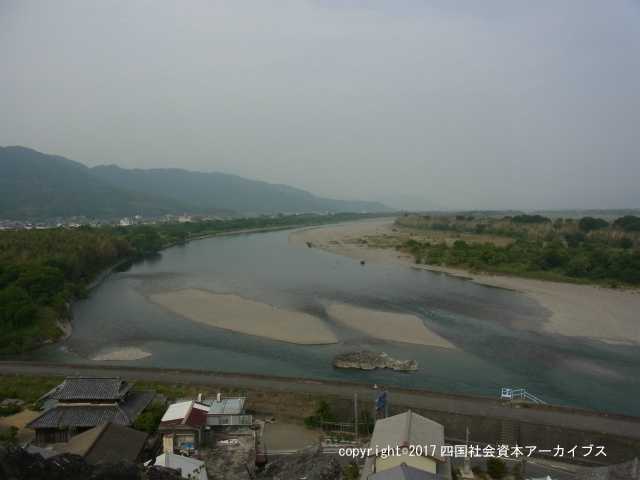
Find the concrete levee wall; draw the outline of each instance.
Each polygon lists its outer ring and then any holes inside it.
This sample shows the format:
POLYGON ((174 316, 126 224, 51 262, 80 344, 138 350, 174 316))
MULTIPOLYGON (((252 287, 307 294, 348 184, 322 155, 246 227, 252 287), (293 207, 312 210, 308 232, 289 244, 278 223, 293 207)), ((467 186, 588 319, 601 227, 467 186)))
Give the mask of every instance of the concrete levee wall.
MULTIPOLYGON (((518 427, 518 446, 535 446, 536 450, 531 455, 532 457, 552 459, 562 462, 591 466, 620 463, 640 456, 640 443, 634 439, 591 431, 572 429, 556 425, 548 425, 516 420, 518 427), (604 455, 596 455, 600 450, 603 446, 604 455), (574 446, 577 447, 572 455, 570 451, 574 446), (549 450, 549 453, 539 452, 539 450, 549 450), (584 455, 590 451, 590 455, 584 455)), ((447 442, 454 445, 465 443, 467 427, 470 432, 470 444, 483 448, 489 445, 495 447, 501 418, 414 407, 398 404, 389 406, 389 416, 404 413, 409 409, 418 414, 443 425, 447 442)), ((354 418, 354 404, 352 400, 343 398, 327 398, 337 416, 345 421, 354 418)), ((358 408, 371 408, 371 401, 362 403, 358 408)), ((525 455, 529 454, 530 449, 522 448, 525 455)))
POLYGON ((518 422, 518 444, 523 445, 529 445, 536 446, 538 450, 548 450, 552 452, 538 455, 547 458, 554 458, 563 461, 588 465, 601 464, 614 464, 624 462, 640 456, 640 445, 637 440, 613 435, 590 431, 565 428, 561 426, 544 425, 528 422, 518 422), (602 450, 597 447, 602 447, 603 454, 597 454, 602 450), (575 447, 573 454, 569 451, 575 447))

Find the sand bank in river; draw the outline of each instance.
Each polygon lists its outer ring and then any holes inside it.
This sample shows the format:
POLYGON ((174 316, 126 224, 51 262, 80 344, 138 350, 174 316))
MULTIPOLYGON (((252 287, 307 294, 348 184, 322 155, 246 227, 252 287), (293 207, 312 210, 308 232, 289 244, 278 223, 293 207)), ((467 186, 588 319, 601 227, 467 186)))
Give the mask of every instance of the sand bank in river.
POLYGON ((415 264, 411 256, 398 252, 393 248, 374 248, 373 237, 409 237, 401 232, 402 228, 393 225, 393 219, 383 222, 353 223, 305 230, 291 235, 291 241, 298 243, 312 242, 313 246, 328 251, 362 260, 393 265, 402 265, 439 271, 469 278, 479 283, 516 290, 527 294, 552 313, 543 327, 544 331, 570 336, 592 338, 611 344, 630 345, 640 345, 640 292, 636 290, 622 290, 590 285, 580 285, 532 280, 522 278, 485 275, 474 275, 462 270, 428 266, 415 264), (368 239, 366 244, 359 240, 368 239))
POLYGON ((296 344, 330 344, 339 342, 336 338, 320 319, 304 313, 285 310, 262 303, 232 295, 222 295, 195 289, 186 289, 171 292, 148 295, 150 301, 175 313, 196 322, 233 331, 296 344))
POLYGON ((131 348, 120 348, 102 352, 98 354, 91 358, 91 360, 98 361, 109 361, 107 360, 122 361, 137 360, 151 356, 151 353, 146 352, 136 347, 131 348))
POLYGON ((328 314, 353 328, 357 329, 377 338, 397 342, 456 349, 455 346, 430 330, 425 326, 423 320, 413 315, 378 311, 339 305, 333 305, 328 310, 328 314))
MULTIPOLYGON (((150 301, 177 314, 196 322, 233 331, 296 344, 325 344, 338 343, 337 339, 319 318, 304 313, 285 310, 262 303, 232 295, 222 295, 195 289, 185 289, 163 293, 147 295, 150 301)), ((412 315, 383 312, 336 305, 329 308, 328 313, 349 326, 376 338, 399 342, 448 348, 456 347, 429 330, 421 319, 412 315)))

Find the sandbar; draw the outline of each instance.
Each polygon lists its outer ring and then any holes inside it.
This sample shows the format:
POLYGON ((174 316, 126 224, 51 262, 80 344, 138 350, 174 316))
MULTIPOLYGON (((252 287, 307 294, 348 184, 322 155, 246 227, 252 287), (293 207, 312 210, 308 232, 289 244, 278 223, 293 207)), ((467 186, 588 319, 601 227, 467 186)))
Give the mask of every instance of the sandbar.
POLYGON ((333 305, 328 310, 328 314, 336 318, 351 327, 366 333, 376 338, 397 342, 446 348, 455 349, 455 346, 426 327, 423 321, 419 317, 409 314, 394 313, 353 307, 341 305, 333 305))
POLYGON ((543 331, 567 336, 588 338, 611 344, 640 346, 640 289, 615 289, 593 285, 580 285, 541 281, 516 277, 472 274, 464 270, 420 264, 416 264, 411 256, 397 251, 392 247, 388 248, 376 247, 375 239, 381 237, 401 243, 410 237, 420 242, 428 240, 402 232, 402 227, 393 225, 393 218, 376 222, 362 222, 315 228, 297 232, 289 238, 292 242, 304 244, 309 241, 315 247, 334 253, 358 259, 384 264, 406 266, 443 272, 453 275, 468 278, 478 283, 520 291, 535 299, 539 304, 550 311, 551 315, 542 327, 543 331))
POLYGON ((319 318, 305 313, 290 311, 233 295, 216 294, 196 289, 185 289, 170 292, 148 295, 149 300, 158 305, 190 320, 207 325, 232 331, 295 344, 314 345, 339 343, 337 339, 319 318))
POLYGON ((122 361, 137 360, 151 356, 152 354, 144 351, 136 347, 132 347, 128 348, 120 348, 108 351, 102 352, 90 358, 95 361, 107 361, 111 360, 116 361, 122 361))

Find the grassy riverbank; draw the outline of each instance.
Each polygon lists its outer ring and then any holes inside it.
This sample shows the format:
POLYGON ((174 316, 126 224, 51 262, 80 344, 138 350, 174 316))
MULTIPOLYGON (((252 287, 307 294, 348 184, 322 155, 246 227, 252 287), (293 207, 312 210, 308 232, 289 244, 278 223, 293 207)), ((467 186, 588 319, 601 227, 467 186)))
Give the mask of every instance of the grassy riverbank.
POLYGON ((414 237, 396 245, 397 250, 411 255, 416 263, 465 269, 477 273, 487 273, 575 283, 602 283, 615 287, 621 285, 640 286, 640 217, 628 215, 617 219, 610 223, 600 218, 586 217, 574 220, 558 218, 554 220, 537 215, 506 216, 502 218, 487 217, 479 218, 461 216, 447 217, 405 214, 396 219, 395 224, 398 228, 408 229, 414 237))
MULTIPOLYGON (((246 397, 245 407, 250 411, 267 415, 278 416, 284 419, 298 423, 311 414, 317 407, 317 402, 332 395, 319 395, 298 393, 264 389, 254 389, 223 386, 199 385, 187 383, 172 383, 141 381, 135 381, 134 390, 153 390, 159 395, 163 395, 170 400, 181 398, 195 399, 200 393, 205 398, 213 398, 219 393, 226 397, 234 397, 241 396, 246 397)), ((5 398, 19 398, 25 402, 25 408, 32 404, 55 387, 64 381, 65 377, 57 376, 39 376, 8 374, 0 374, 0 401, 5 398)))

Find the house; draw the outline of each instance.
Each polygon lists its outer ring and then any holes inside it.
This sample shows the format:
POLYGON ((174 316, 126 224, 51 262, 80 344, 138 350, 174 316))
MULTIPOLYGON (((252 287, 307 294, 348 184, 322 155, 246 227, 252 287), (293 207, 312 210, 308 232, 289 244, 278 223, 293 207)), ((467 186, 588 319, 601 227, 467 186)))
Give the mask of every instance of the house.
POLYGON ((209 410, 207 414, 207 425, 212 427, 215 426, 239 426, 243 425, 248 426, 252 425, 253 421, 253 416, 245 414, 244 403, 245 405, 245 397, 230 397, 222 398, 219 392, 215 399, 207 398, 202 402, 209 405, 209 410))
POLYGON ((408 466, 434 474, 441 472, 446 469, 446 460, 441 451, 444 444, 444 430, 443 426, 408 410, 407 412, 377 421, 375 426, 361 478, 366 479, 372 474, 382 472, 405 463, 408 466))
POLYGON ((409 466, 404 461, 400 465, 369 475, 368 479, 371 480, 444 480, 448 477, 445 477, 409 466))
POLYGON ((618 464, 608 466, 584 468, 580 469, 575 472, 575 479, 578 480, 596 479, 601 480, 640 480, 640 462, 637 457, 632 460, 618 464))
POLYGON ((60 385, 43 397, 46 410, 35 419, 25 426, 36 430, 36 445, 68 442, 71 437, 103 424, 108 421, 120 425, 129 426, 152 400, 154 396, 154 391, 131 391, 133 383, 124 381, 118 377, 69 377, 60 385))
MULTIPOLYGON (((154 465, 161 466, 179 471, 183 478, 190 478, 200 480, 208 480, 207 472, 204 462, 191 458, 171 453, 165 453, 157 457, 156 457, 154 465)), ((151 461, 145 463, 145 465, 149 465, 151 461)))
POLYGON ((163 417, 159 426, 159 430, 163 433, 165 439, 171 439, 171 442, 165 442, 164 452, 174 453, 177 448, 178 451, 188 445, 188 448, 198 448, 201 442, 203 431, 207 423, 207 414, 209 410, 209 406, 203 403, 195 401, 180 401, 169 406, 163 417))
POLYGON ((56 453, 71 453, 80 455, 88 464, 95 464, 100 461, 116 462, 126 460, 136 462, 140 461, 147 438, 147 434, 134 429, 107 421, 103 424, 73 437, 56 453))

